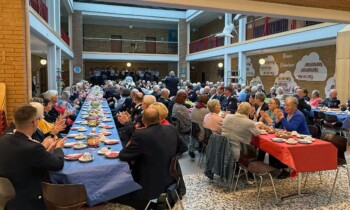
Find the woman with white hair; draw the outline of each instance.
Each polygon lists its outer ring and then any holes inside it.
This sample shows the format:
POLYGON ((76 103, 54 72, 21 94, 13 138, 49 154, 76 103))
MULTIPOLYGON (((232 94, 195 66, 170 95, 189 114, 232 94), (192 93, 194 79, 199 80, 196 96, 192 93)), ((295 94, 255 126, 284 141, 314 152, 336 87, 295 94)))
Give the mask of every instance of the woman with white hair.
POLYGON ((284 94, 284 89, 282 87, 278 87, 276 91, 277 93, 276 98, 280 100, 281 101, 285 99, 286 97, 284 94))
POLYGON ((212 99, 207 103, 207 107, 210 112, 211 113, 206 114, 203 121, 203 127, 206 128, 210 129, 213 132, 219 134, 221 134, 222 130, 222 126, 223 118, 222 118, 218 115, 221 110, 220 101, 216 99, 212 99))
POLYGON ((258 128, 253 121, 249 119, 248 115, 249 115, 251 109, 251 105, 247 102, 242 102, 239 106, 237 110, 236 114, 230 114, 225 117, 223 121, 222 132, 222 136, 229 138, 235 162, 238 161, 240 156, 240 142, 247 144, 251 144, 250 143, 252 136, 259 136, 260 133, 258 128))

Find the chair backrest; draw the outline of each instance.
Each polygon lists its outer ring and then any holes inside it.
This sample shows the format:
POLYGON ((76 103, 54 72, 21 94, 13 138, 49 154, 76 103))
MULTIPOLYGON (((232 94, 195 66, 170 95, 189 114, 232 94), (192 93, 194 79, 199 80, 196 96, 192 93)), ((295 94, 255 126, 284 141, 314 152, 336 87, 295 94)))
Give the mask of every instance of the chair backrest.
POLYGON ((241 146, 240 152, 240 156, 239 163, 244 166, 248 167, 249 163, 256 159, 257 155, 256 149, 253 145, 247 144, 240 142, 240 148, 241 146))
POLYGON ((43 195, 44 201, 46 205, 48 210, 54 209, 57 210, 62 210, 60 209, 69 210, 78 209, 84 205, 87 201, 87 196, 85 188, 85 186, 81 184, 51 184, 43 182, 41 185, 42 185, 43 195))
POLYGON ((212 134, 213 133, 212 130, 208 129, 209 128, 204 128, 205 134, 204 133, 203 143, 207 145, 212 134))
POLYGON ((329 123, 334 123, 332 122, 337 123, 338 121, 338 119, 336 115, 330 114, 325 114, 325 119, 324 117, 325 121, 327 121, 329 123))
POLYGON ((192 137, 193 137, 198 140, 199 140, 198 137, 199 139, 200 128, 199 124, 195 122, 192 122, 192 131, 191 133, 192 137))
POLYGON ((335 134, 327 133, 326 133, 321 136, 321 138, 322 140, 327 141, 333 144, 338 150, 338 158, 344 160, 345 160, 345 154, 347 147, 347 139, 344 137, 335 134))
POLYGON ((325 117, 325 113, 320 111, 314 111, 314 118, 319 119, 324 119, 325 117))
POLYGON ((310 132, 313 138, 319 138, 318 128, 316 126, 312 125, 308 125, 309 132, 310 132))
POLYGON ((0 178, 0 210, 5 209, 6 204, 13 198, 14 198, 16 194, 13 186, 9 179, 1 177, 0 178))

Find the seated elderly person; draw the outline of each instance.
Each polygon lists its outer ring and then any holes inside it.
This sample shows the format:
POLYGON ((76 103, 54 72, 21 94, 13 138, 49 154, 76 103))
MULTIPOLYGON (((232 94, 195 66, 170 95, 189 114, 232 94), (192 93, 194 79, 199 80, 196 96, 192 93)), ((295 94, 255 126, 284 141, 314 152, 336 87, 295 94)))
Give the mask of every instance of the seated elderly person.
POLYGON ((313 107, 317 107, 321 104, 323 100, 320 96, 320 92, 317 90, 313 90, 311 95, 310 104, 313 107))
MULTIPOLYGON (((199 130, 197 130, 196 135, 197 140, 201 141, 200 142, 204 139, 205 133, 203 125, 204 116, 209 113, 209 110, 207 108, 207 103, 209 99, 209 96, 205 94, 198 96, 197 102, 195 106, 192 110, 191 114, 192 122, 197 123, 198 125, 199 130)), ((192 143, 188 146, 190 147, 189 152, 190 150, 189 154, 193 159, 195 156, 195 155, 191 147, 194 147, 195 142, 193 141, 190 142, 192 143)), ((192 129, 192 135, 194 132, 193 131, 192 129)), ((193 127, 193 129, 195 128, 197 127, 193 127)))
POLYGON ((170 125, 169 121, 165 118, 168 116, 168 111, 167 107, 162 103, 160 102, 156 102, 152 104, 151 103, 150 107, 155 109, 159 112, 160 120, 160 124, 163 125, 170 125))
POLYGON ((277 98, 281 101, 285 99, 286 97, 284 94, 284 89, 282 87, 278 87, 276 91, 277 93, 276 98, 277 98))
POLYGON ((300 134, 304 134, 308 135, 310 134, 308 129, 307 124, 305 117, 303 113, 297 109, 298 105, 298 99, 294 97, 288 97, 285 102, 284 107, 285 111, 283 112, 282 110, 278 110, 276 114, 276 122, 278 123, 280 122, 282 127, 288 131, 296 131, 300 134))
POLYGON ((321 105, 326 106, 330 108, 339 108, 340 102, 341 101, 337 99, 337 90, 333 89, 329 91, 329 97, 324 100, 321 104, 321 105))
POLYGON ((221 134, 222 130, 222 126, 223 118, 218 115, 221 110, 220 103, 220 101, 216 99, 212 99, 207 103, 208 111, 209 109, 210 113, 206 114, 203 121, 203 127, 206 128, 210 129, 213 132, 219 134, 221 134))
POLYGON ((235 161, 238 161, 240 156, 240 141, 246 144, 250 144, 252 136, 259 136, 260 133, 258 128, 255 124, 254 121, 250 120, 248 116, 251 109, 251 105, 247 102, 242 102, 239 106, 235 115, 230 114, 226 115, 223 121, 222 132, 222 136, 229 138, 233 155, 235 161))
POLYGON ((276 123, 276 113, 277 111, 280 107, 280 103, 279 99, 275 98, 271 98, 268 105, 269 109, 270 110, 264 111, 260 111, 261 119, 260 117, 260 122, 264 122, 266 124, 274 126, 276 123))

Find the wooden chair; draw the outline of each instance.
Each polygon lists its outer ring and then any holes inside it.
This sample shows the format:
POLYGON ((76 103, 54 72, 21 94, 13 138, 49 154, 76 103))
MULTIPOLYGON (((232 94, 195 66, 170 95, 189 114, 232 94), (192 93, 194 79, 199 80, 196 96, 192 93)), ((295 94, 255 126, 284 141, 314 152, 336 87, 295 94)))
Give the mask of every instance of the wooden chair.
POLYGON ((51 184, 43 182, 41 185, 42 185, 43 195, 44 201, 46 205, 48 210, 74 210, 79 209, 84 205, 87 203, 87 196, 85 188, 85 186, 81 184, 51 184))
POLYGON ((0 178, 0 210, 6 209, 5 208, 6 204, 12 199, 14 198, 16 194, 13 186, 9 179, 1 177, 0 178))
POLYGON ((347 170, 348 181, 349 187, 349 191, 350 189, 350 178, 349 169, 347 165, 345 157, 345 153, 347 149, 347 140, 345 137, 333 134, 327 133, 328 134, 323 134, 321 137, 322 140, 327 141, 331 143, 338 149, 338 153, 337 157, 338 167, 336 173, 335 179, 334 180, 332 189, 330 194, 329 201, 331 200, 332 196, 336 183, 339 171, 340 168, 344 166, 347 170))
POLYGON ((325 114, 325 116, 323 126, 324 129, 322 130, 325 130, 329 132, 334 133, 334 134, 338 132, 341 133, 341 123, 338 122, 338 119, 336 115, 330 114, 325 114))

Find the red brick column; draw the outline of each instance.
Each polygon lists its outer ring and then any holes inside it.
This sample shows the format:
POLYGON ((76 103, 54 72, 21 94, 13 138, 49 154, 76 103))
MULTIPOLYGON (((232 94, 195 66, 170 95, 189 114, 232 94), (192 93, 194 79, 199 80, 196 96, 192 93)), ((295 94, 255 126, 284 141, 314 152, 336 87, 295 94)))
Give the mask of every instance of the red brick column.
POLYGON ((7 119, 12 122, 14 108, 22 104, 27 103, 31 95, 31 72, 29 67, 30 65, 30 49, 28 8, 25 0, 13 0, 9 1, 5 0, 0 0, 0 82, 6 84, 6 99, 7 119))

